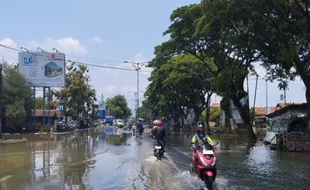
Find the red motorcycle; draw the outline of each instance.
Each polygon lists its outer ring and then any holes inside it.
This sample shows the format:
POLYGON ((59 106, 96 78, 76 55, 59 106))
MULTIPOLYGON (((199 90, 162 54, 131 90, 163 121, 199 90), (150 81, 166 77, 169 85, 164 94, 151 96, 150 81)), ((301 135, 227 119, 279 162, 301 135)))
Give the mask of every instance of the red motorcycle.
POLYGON ((213 188, 213 184, 216 178, 217 172, 217 163, 216 150, 215 146, 219 144, 219 142, 216 143, 216 144, 212 146, 209 144, 203 145, 199 147, 195 148, 192 154, 192 162, 190 165, 190 173, 199 177, 205 184, 208 189, 212 189, 213 188), (193 162, 194 163, 196 164, 194 166, 193 162))

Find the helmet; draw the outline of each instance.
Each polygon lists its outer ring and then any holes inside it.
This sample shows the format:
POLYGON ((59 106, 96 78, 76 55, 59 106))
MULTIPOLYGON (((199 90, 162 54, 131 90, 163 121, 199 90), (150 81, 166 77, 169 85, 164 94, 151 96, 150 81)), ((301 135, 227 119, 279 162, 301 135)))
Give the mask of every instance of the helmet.
POLYGON ((161 120, 157 120, 156 125, 157 126, 163 126, 163 121, 161 120))
POLYGON ((204 128, 204 123, 202 121, 198 121, 196 125, 197 127, 198 128, 204 128))

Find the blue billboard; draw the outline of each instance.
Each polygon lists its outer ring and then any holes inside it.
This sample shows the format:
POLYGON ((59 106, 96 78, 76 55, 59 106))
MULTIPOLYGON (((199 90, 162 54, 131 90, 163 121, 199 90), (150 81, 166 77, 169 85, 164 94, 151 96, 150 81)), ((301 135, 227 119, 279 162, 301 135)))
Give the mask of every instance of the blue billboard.
POLYGON ((105 118, 105 110, 99 110, 98 113, 99 118, 105 118))

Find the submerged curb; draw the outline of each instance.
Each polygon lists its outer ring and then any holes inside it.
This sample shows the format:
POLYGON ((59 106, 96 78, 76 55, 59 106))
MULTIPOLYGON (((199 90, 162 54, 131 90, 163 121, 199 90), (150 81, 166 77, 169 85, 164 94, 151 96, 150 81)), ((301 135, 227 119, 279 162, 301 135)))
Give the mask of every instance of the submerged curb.
POLYGON ((19 143, 27 141, 28 140, 24 138, 22 139, 12 139, 4 140, 0 140, 0 144, 8 144, 19 143))

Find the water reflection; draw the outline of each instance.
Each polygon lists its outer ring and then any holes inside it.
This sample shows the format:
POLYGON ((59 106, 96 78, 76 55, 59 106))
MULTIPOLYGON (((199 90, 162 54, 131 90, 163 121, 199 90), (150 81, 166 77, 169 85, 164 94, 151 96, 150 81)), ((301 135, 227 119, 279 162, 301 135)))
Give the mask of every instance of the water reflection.
MULTIPOLYGON (((309 189, 310 181, 310 154, 305 154, 297 153, 272 151, 260 142, 254 143, 243 138, 226 138, 216 137, 215 141, 220 141, 217 152, 218 154, 218 175, 217 186, 222 186, 218 189, 309 189), (226 187, 220 185, 225 183, 226 187), (231 185, 227 188, 227 183, 231 185)), ((182 169, 187 170, 191 157, 190 143, 191 137, 183 136, 174 136, 172 135, 168 142, 168 147, 170 145, 169 154, 177 165, 182 169)))
MULTIPOLYGON (((152 141, 146 136, 142 139, 134 137, 128 132, 111 127, 85 131, 86 132, 74 132, 73 134, 35 137, 24 143, 5 145, 0 145, 0 190, 31 189, 31 190, 54 189, 60 190, 79 189, 131 189, 135 188, 140 189, 196 189, 200 187, 192 186, 198 182, 191 179, 188 172, 188 167, 191 159, 190 136, 171 136, 167 141, 167 158, 162 162, 157 162, 152 153, 152 141)), ((215 137, 213 141, 220 141, 218 148, 218 179, 215 185, 220 189, 259 189, 258 187, 265 189, 306 189, 304 185, 310 185, 310 155, 304 154, 271 151, 261 143, 250 143, 241 138, 225 138, 215 137)))
POLYGON ((66 189, 78 188, 79 189, 87 189, 86 177, 89 170, 94 163, 95 162, 91 159, 94 155, 94 148, 98 143, 98 132, 94 131, 90 131, 82 133, 76 133, 70 136, 66 135, 61 136, 57 135, 50 137, 43 136, 40 140, 37 137, 24 143, 5 145, 0 145, 0 189, 6 190, 19 189, 43 189, 47 188, 66 189))

